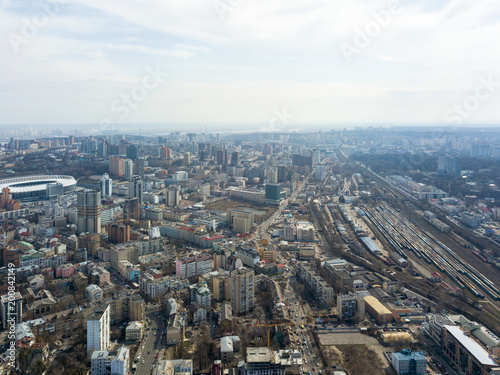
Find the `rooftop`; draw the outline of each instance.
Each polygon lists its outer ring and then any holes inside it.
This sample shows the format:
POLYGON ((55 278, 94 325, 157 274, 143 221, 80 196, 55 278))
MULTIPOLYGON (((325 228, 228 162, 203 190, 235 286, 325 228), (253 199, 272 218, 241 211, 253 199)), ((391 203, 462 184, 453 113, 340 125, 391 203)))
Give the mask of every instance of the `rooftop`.
POLYGON ((269 348, 263 347, 257 347, 253 348, 247 348, 247 363, 266 362, 271 362, 273 357, 272 352, 269 348))
POLYGON ((487 351, 471 338, 465 334, 465 333, 460 327, 456 326, 449 325, 445 325, 446 330, 471 353, 474 358, 483 365, 497 366, 497 364, 487 351))

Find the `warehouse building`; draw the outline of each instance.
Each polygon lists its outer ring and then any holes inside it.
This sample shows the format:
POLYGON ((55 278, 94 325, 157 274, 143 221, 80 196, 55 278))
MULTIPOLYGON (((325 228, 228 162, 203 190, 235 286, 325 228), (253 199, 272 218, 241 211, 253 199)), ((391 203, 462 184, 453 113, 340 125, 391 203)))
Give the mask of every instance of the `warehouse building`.
POLYGON ((393 321, 393 316, 392 312, 373 296, 367 296, 363 298, 365 302, 365 307, 366 311, 376 319, 379 324, 385 324, 393 321))

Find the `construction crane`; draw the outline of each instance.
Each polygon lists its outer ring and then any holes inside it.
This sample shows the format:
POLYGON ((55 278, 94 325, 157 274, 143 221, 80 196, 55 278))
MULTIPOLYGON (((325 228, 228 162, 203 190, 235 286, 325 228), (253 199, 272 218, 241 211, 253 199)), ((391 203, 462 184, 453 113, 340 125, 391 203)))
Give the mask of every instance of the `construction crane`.
POLYGON ((268 348, 270 348, 270 328, 273 327, 282 327, 287 326, 285 327, 294 326, 296 325, 289 322, 276 322, 278 323, 261 324, 257 324, 254 326, 259 327, 266 327, 267 329, 267 334, 268 348))

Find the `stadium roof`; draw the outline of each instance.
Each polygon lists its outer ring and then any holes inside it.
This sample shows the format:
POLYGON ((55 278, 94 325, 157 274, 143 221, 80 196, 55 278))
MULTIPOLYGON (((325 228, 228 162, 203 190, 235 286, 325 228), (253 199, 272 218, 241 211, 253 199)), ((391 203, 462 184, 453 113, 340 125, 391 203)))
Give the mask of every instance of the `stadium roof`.
POLYGON ((0 190, 7 187, 11 190, 11 193, 21 193, 32 192, 46 189, 46 184, 51 183, 57 182, 62 184, 64 188, 71 186, 76 185, 77 181, 71 176, 65 175, 35 175, 33 176, 29 176, 9 178, 0 180, 0 190))

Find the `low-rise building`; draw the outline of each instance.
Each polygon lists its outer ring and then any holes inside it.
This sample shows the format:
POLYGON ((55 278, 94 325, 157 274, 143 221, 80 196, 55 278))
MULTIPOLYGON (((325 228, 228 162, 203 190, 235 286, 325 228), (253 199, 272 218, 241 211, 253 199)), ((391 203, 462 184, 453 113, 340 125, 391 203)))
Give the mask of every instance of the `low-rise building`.
POLYGON ((182 359, 180 360, 160 360, 155 371, 154 370, 154 375, 193 375, 193 363, 191 359, 188 360, 182 359))
POLYGON ((137 342, 141 341, 143 337, 144 327, 144 323, 141 321, 131 321, 128 325, 125 330, 126 335, 126 341, 129 342, 137 342))
POLYGON ((427 362, 426 358, 424 354, 420 352, 413 352, 409 349, 404 349, 400 352, 392 353, 391 359, 391 363, 398 375, 425 375, 427 370, 427 362))

